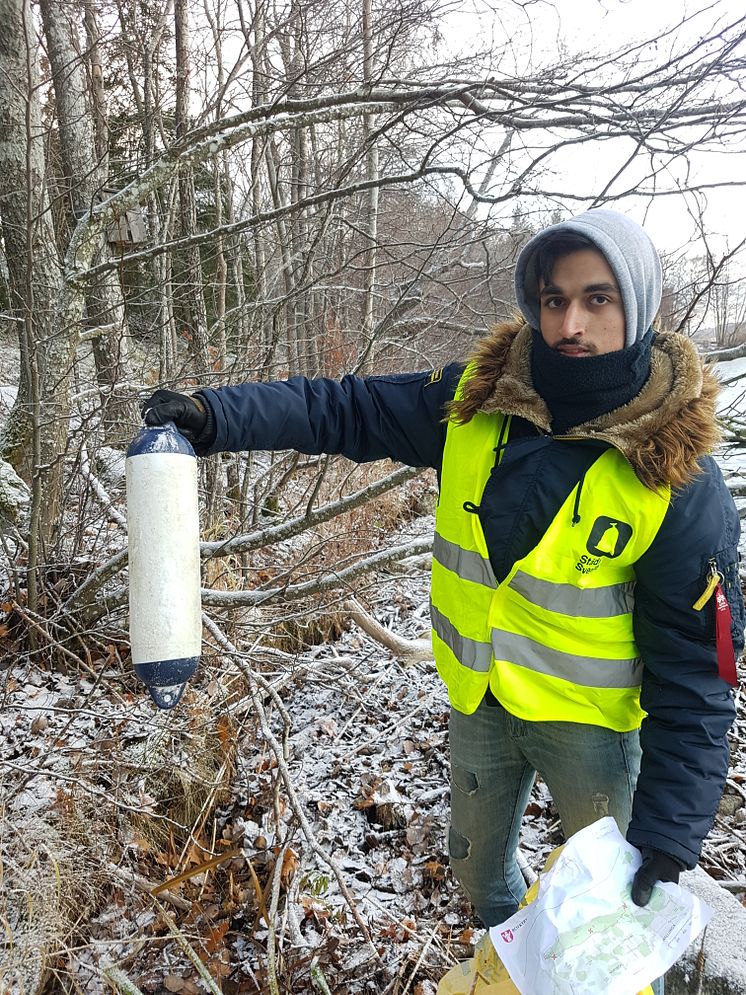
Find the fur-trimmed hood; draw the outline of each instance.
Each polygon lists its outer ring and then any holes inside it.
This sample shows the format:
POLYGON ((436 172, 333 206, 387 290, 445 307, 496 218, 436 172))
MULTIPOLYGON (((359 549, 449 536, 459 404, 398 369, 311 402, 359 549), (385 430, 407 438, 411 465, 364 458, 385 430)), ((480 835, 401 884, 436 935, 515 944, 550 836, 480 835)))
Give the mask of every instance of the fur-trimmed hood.
MULTIPOLYGON (((698 458, 711 452, 720 439, 715 412, 719 384, 713 372, 703 364, 695 348, 687 338, 677 333, 658 333, 651 352, 651 374, 641 392, 627 404, 563 433, 563 437, 600 439, 616 447, 626 458, 641 481, 651 489, 669 482, 676 489, 686 485, 699 470, 698 458)), ((471 359, 474 371, 461 398, 450 403, 449 416, 460 422, 468 421, 475 413, 499 411, 526 419, 545 431, 550 429, 551 419, 546 403, 534 390, 531 377, 531 327, 518 320, 497 325, 490 336, 481 341, 471 359)))

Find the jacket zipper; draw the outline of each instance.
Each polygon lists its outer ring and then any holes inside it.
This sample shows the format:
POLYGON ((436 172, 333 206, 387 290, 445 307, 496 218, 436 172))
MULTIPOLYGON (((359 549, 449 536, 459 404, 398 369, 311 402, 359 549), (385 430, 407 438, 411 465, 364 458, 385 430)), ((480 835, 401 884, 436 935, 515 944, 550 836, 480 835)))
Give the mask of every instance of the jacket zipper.
POLYGON ((715 559, 711 558, 708 563, 710 572, 707 584, 701 596, 693 603, 692 608, 697 611, 700 611, 710 599, 718 586, 723 580, 722 574, 718 571, 715 559))

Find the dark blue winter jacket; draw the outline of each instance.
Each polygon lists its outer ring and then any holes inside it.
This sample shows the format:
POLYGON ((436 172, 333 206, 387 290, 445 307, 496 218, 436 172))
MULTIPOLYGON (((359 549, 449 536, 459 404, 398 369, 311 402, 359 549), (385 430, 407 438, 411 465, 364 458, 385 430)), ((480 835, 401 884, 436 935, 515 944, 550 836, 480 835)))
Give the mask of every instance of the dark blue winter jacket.
MULTIPOLYGON (((481 346, 472 385, 474 410, 502 410, 513 415, 510 434, 500 465, 495 465, 480 503, 480 517, 498 582, 531 549, 590 465, 609 444, 619 447, 645 484, 673 481, 675 490, 665 520, 654 542, 636 564, 635 634, 644 665, 641 704, 647 714, 641 729, 643 756, 627 838, 635 845, 651 847, 672 855, 688 868, 695 865, 717 809, 728 767, 727 733, 735 714, 731 688, 718 674, 713 597, 700 611, 692 607, 706 587, 713 560, 721 574, 732 615, 731 638, 738 656, 743 646, 744 607, 738 571, 739 518, 718 466, 706 452, 717 438, 713 413, 717 381, 701 365, 692 346, 680 336, 659 336, 654 347, 651 377, 642 392, 627 406, 554 438, 546 405, 532 389, 517 327, 505 326, 481 346)), ((440 469, 445 436, 444 407, 452 398, 464 365, 455 364, 437 372, 333 380, 294 378, 284 382, 244 384, 200 393, 210 410, 211 440, 200 452, 294 449, 308 454, 339 453, 359 463, 385 458, 411 465, 440 469)))

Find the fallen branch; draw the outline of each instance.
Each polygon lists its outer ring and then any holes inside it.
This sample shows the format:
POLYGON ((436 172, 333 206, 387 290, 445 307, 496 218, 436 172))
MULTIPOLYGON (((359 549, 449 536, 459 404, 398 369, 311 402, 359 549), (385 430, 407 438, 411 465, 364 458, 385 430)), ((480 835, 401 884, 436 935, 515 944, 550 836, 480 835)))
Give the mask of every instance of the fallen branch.
POLYGON ((717 882, 722 888, 731 893, 739 894, 742 893, 746 893, 746 879, 742 879, 740 880, 721 880, 717 882))
POLYGON ((128 555, 128 550, 126 546, 114 555, 86 578, 63 604, 54 618, 67 617, 74 613, 78 616, 77 621, 81 624, 85 624, 90 621, 87 617, 87 612, 94 607, 99 615, 103 606, 96 601, 102 587, 127 565, 128 555))
POLYGON ((127 521, 125 516, 117 509, 102 483, 92 470, 86 446, 81 446, 81 473, 91 488, 110 521, 118 525, 127 533, 127 521))
MULTIPOLYGON (((140 890, 145 892, 152 897, 154 892, 158 887, 155 883, 129 869, 125 870, 109 863, 106 868, 111 875, 126 884, 133 884, 140 890)), ((193 907, 191 902, 167 890, 159 890, 158 895, 159 900, 168 902, 181 911, 189 911, 193 907)))
POLYGON ((293 585, 250 591, 226 591, 202 590, 202 603, 212 607, 232 608, 241 606, 258 605, 277 597, 287 600, 293 600, 347 586, 352 580, 375 569, 381 569, 398 560, 427 551, 432 545, 432 538, 416 540, 405 545, 379 551, 366 558, 338 571, 322 574, 319 578, 293 585))
POLYGON ((173 887, 197 875, 201 874, 226 861, 242 855, 242 848, 234 848, 216 856, 204 862, 200 863, 152 888, 151 893, 154 896, 160 895, 166 892, 173 887))
POLYGON ((402 484, 423 472, 420 468, 403 467, 383 478, 339 500, 325 505, 309 514, 297 517, 281 524, 219 542, 203 542, 200 547, 202 557, 206 558, 247 552, 275 544, 293 537, 317 525, 333 519, 402 484))
POLYGON ((422 639, 408 640, 397 635, 385 627, 374 618, 354 599, 347 600, 344 606, 352 620, 372 638, 391 651, 400 661, 405 666, 426 660, 433 660, 433 655, 431 639, 422 639))
MULTIPOLYGON (((284 523, 224 541, 200 543, 200 552, 203 559, 253 551, 292 538, 308 529, 337 517, 398 486, 422 472, 419 468, 404 467, 340 500, 328 504, 308 515, 299 516, 284 523)), ((128 551, 124 548, 95 570, 66 600, 55 617, 59 618, 76 613, 79 626, 89 624, 103 613, 108 613, 123 605, 126 600, 126 590, 120 587, 104 600, 99 598, 99 592, 117 573, 127 565, 128 551)), ((256 604, 273 595, 247 592, 241 604, 256 604)), ((205 604, 216 606, 221 603, 213 600, 204 600, 205 604)))
POLYGON ((705 353, 703 357, 706 362, 711 363, 725 362, 737 359, 746 356, 746 343, 744 343, 733 347, 709 351, 705 353))
MULTIPOLYGON (((294 600, 348 586, 352 580, 375 569, 382 569, 399 560, 425 552, 432 546, 432 538, 416 540, 406 545, 380 551, 341 570, 323 574, 316 579, 289 586, 239 591, 219 591, 212 589, 202 589, 201 596, 203 606, 223 608, 233 608, 263 605, 275 598, 280 598, 284 601, 294 600)), ((106 600, 107 611, 112 611, 123 606, 128 600, 128 588, 119 587, 106 600)))
POLYGON ((162 909, 161 914, 167 925, 169 930, 176 940, 179 946, 191 962, 198 974, 210 995, 222 995, 222 992, 214 980, 198 955, 192 946, 176 924, 166 912, 162 909))
POLYGON ((109 966, 104 968, 102 973, 107 980, 114 986, 115 990, 125 995, 145 995, 126 974, 118 968, 114 966, 109 966))

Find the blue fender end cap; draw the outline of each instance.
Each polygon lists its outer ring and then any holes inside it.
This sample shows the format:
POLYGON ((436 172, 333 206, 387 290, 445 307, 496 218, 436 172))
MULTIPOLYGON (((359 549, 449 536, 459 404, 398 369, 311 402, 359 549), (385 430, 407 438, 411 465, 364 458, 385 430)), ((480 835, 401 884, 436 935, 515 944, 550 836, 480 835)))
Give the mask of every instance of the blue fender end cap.
POLYGON ((147 687, 151 697, 158 708, 167 709, 174 707, 181 698, 187 681, 195 672, 199 663, 200 657, 189 657, 135 664, 134 669, 137 676, 147 687))
POLYGON ((141 455, 154 453, 181 454, 197 458, 191 443, 175 428, 174 422, 168 422, 161 426, 145 426, 139 430, 129 446, 127 453, 127 458, 141 455))

